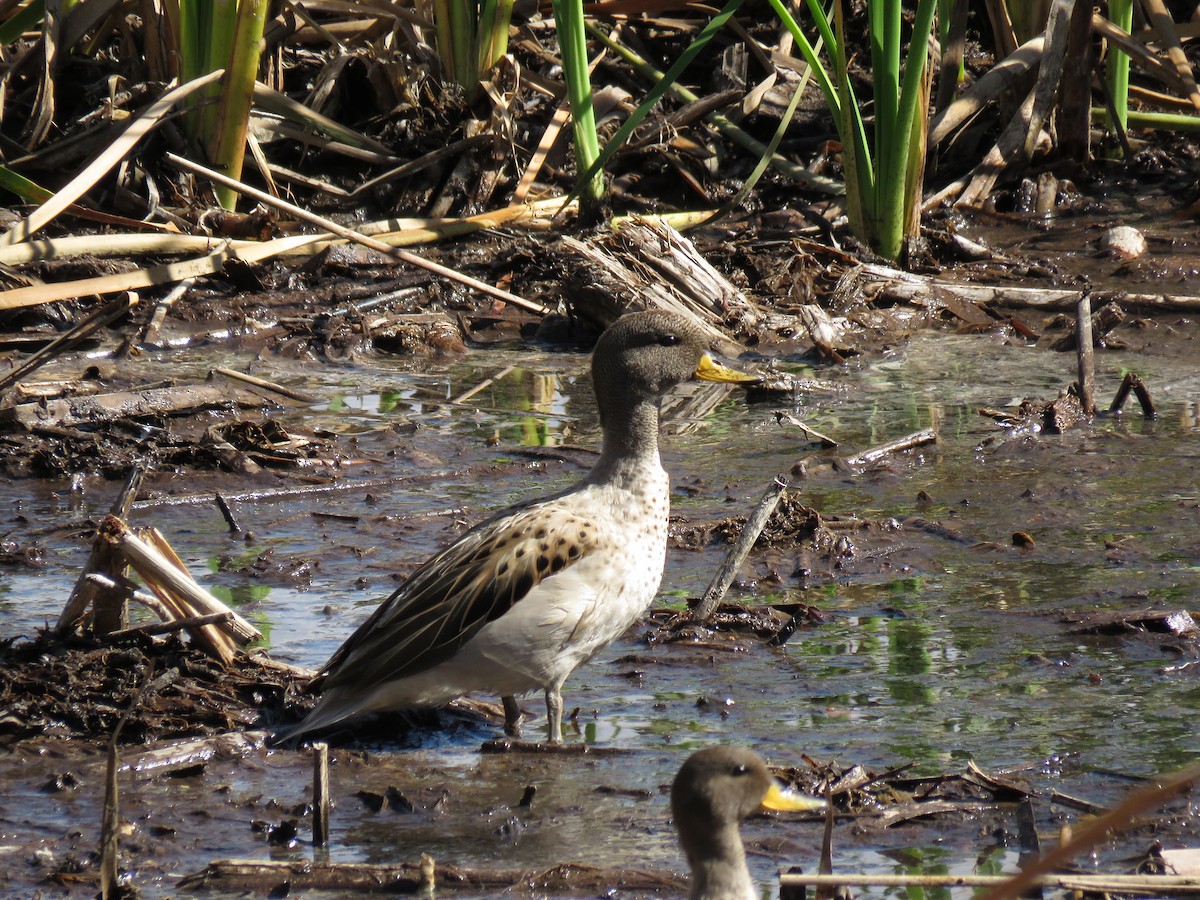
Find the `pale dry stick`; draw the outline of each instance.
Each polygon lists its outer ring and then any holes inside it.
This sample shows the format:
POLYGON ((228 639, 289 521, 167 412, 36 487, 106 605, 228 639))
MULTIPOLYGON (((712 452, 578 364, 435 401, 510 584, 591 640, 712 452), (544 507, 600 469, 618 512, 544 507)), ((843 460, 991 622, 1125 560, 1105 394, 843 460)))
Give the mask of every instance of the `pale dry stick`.
POLYGON ((515 369, 515 366, 510 365, 505 367, 494 375, 485 379, 475 386, 462 394, 449 401, 453 405, 461 404, 498 381, 506 377, 515 369))
POLYGON ((153 589, 161 584, 201 613, 228 612, 232 614, 228 629, 239 643, 246 644, 262 638, 261 632, 239 615, 202 588, 157 548, 135 535, 123 521, 110 515, 102 521, 99 531, 103 538, 121 552, 137 572, 153 589))
MULTIPOLYGON (((236 657, 237 648, 233 639, 217 625, 203 625, 188 630, 192 639, 198 647, 225 666, 231 665, 236 657)), ((150 587, 169 611, 168 621, 178 621, 195 618, 203 614, 190 604, 186 599, 154 582, 149 582, 150 587)), ((223 622, 222 627, 227 626, 229 622, 223 622)))
POLYGON ((784 413, 776 413, 776 422, 782 427, 785 422, 795 427, 809 440, 817 442, 828 448, 835 448, 839 445, 837 441, 818 431, 792 415, 784 413))
POLYGON ((1037 80, 1033 89, 983 160, 973 171, 939 193, 940 198, 962 189, 954 205, 965 206, 976 205, 986 199, 1003 171, 1026 165, 1032 156, 1036 141, 1049 116, 1065 63, 1071 12, 1075 2, 1086 0, 1053 0, 1045 32, 1046 40, 1037 80))
POLYGON ((846 463, 853 466, 865 465, 875 462, 885 456, 937 442, 937 432, 932 429, 925 429, 871 448, 857 455, 846 458, 846 463))
POLYGON ((998 98, 1008 90, 1041 59, 1045 40, 1044 35, 1038 35, 1025 43, 1014 53, 990 69, 949 105, 930 120, 928 144, 931 148, 937 146, 960 126, 984 109, 988 103, 998 98))
POLYGON ((128 710, 119 721, 109 741, 106 755, 105 788, 99 841, 101 896, 104 900, 121 896, 119 880, 118 840, 119 828, 119 800, 117 739, 128 714, 128 710))
POLYGON ((1086 290, 1076 305, 1077 349, 1077 373, 1081 405, 1084 415, 1089 419, 1093 418, 1096 412, 1095 397, 1095 379, 1091 313, 1091 299, 1086 290))
POLYGON ((1006 900, 1023 896, 1039 879, 1060 868, 1071 860, 1087 852, 1110 833, 1128 826, 1140 816, 1157 807, 1176 794, 1186 789, 1200 778, 1200 765, 1193 765, 1158 782, 1132 792, 1116 807, 1104 815, 1089 819, 1076 825, 1070 839, 1053 850, 1039 857, 1024 868, 1021 873, 986 894, 982 900, 1006 900))
POLYGON ((126 599, 137 602, 148 608, 164 622, 174 621, 174 614, 158 597, 140 590, 131 582, 126 579, 112 578, 97 572, 89 572, 83 576, 87 582, 95 585, 103 590, 114 592, 122 592, 126 599))
MULTIPOLYGON (((210 251, 221 242, 205 235, 120 233, 103 235, 85 235, 37 239, 8 247, 0 246, 0 264, 15 265, 51 259, 66 259, 85 255, 105 258, 150 255, 179 255, 210 251)), ((562 202, 561 197, 551 197, 460 218, 395 218, 360 224, 359 231, 370 236, 385 235, 390 246, 419 244, 532 219, 538 228, 538 216, 544 211, 555 212, 562 202)), ((275 256, 310 255, 340 241, 331 235, 292 235, 267 241, 231 240, 226 243, 237 257, 249 261, 275 256)), ((540 228, 549 228, 548 220, 543 219, 540 228)), ((112 289, 93 293, 110 293, 112 289)))
POLYGON ((25 376, 51 361, 79 344, 93 333, 125 315, 137 305, 139 298, 134 292, 127 292, 125 297, 116 300, 93 313, 73 327, 34 353, 23 363, 15 369, 0 377, 0 392, 25 376))
POLYGON ((311 395, 273 382, 223 367, 217 365, 212 371, 226 377, 252 385, 304 403, 314 403, 318 400, 311 395))
POLYGON ((512 203, 520 203, 524 201, 550 153, 570 119, 570 111, 565 100, 555 111, 551 121, 547 126, 512 196, 512 203))
MULTIPOLYGON (((1162 83, 1182 93, 1186 93, 1187 89, 1178 71, 1174 68, 1165 64, 1161 59, 1149 50, 1142 40, 1132 36, 1099 14, 1094 12, 1092 19, 1092 31, 1112 46, 1120 48, 1147 73, 1162 83)), ((1193 108, 1190 101, 1171 96, 1170 100, 1177 100, 1189 109, 1193 108)))
POLYGON ((218 625, 230 621, 231 613, 224 613, 213 613, 181 619, 174 619, 162 622, 130 627, 109 633, 109 638, 113 638, 137 634, 152 636, 197 628, 207 625, 218 625))
MULTIPOLYGON (((355 490, 370 490, 392 486, 409 480, 401 476, 393 478, 383 478, 360 482, 340 482, 332 484, 310 485, 273 489, 249 490, 228 495, 227 499, 239 503, 269 502, 304 497, 321 496, 355 490)), ((212 494, 208 492, 145 499, 137 502, 136 507, 140 509, 162 507, 205 505, 212 502, 212 494)), ((430 476, 436 478, 452 478, 463 473, 437 472, 430 476)), ((444 514, 453 515, 460 514, 458 510, 449 510, 444 514)))
POLYGON ((360 244, 392 258, 426 270, 540 315, 547 315, 552 310, 543 306, 402 249, 392 247, 387 244, 263 192, 171 153, 166 153, 165 159, 178 168, 199 175, 236 190, 248 197, 288 213, 343 238, 360 244))
MULTIPOLYGON (((39 238, 11 246, 0 246, 0 265, 18 265, 47 260, 63 260, 85 256, 101 258, 122 258, 149 255, 170 256, 200 253, 209 254, 217 247, 227 247, 235 251, 250 247, 261 247, 271 242, 236 240, 225 242, 207 235, 126 233, 39 238)), ((276 240, 293 242, 295 236, 276 240)))
POLYGON ((313 756, 313 844, 317 847, 327 847, 329 839, 330 812, 332 808, 329 792, 329 748, 326 742, 316 742, 312 744, 313 756))
POLYGON ((157 344, 161 331, 162 325, 170 309, 195 283, 196 279, 194 277, 185 279, 170 290, 163 298, 158 301, 151 318, 142 333, 141 343, 150 346, 157 344))
MULTIPOLYGON (((252 730, 239 730, 196 738, 185 738, 129 756, 120 767, 120 771, 132 771, 140 774, 163 773, 182 768, 193 767, 219 756, 229 759, 250 759, 255 752, 263 748, 268 732, 252 730)), ((297 678, 312 677, 313 672, 293 671, 288 674, 297 678)), ((284 664, 275 662, 271 666, 286 668, 284 664)))
MULTIPOLYGON (((124 578, 126 566, 117 557, 111 546, 97 535, 93 540, 88 559, 60 614, 54 633, 64 635, 83 619, 90 605, 92 609, 92 631, 100 635, 123 624, 126 611, 126 595, 131 590, 124 578), (90 577, 103 572, 110 574, 109 585, 102 585, 90 577)), ((124 485, 110 507, 110 513, 121 518, 126 517, 142 486, 147 468, 145 462, 138 462, 133 467, 124 485)))
POLYGON ((1200 113, 1200 90, 1197 86, 1191 64, 1182 48, 1173 17, 1162 0, 1141 0, 1141 5, 1167 51, 1168 57, 1182 81, 1184 86, 1184 90, 1196 111, 1200 113))
POLYGON ((701 623, 707 622, 720 604, 753 546, 788 487, 787 479, 778 475, 770 484, 742 529, 737 541, 718 570, 700 602, 694 610, 694 616, 701 623))
POLYGON ((143 136, 157 126, 176 104, 197 90, 220 79, 225 69, 219 69, 169 91, 131 122, 122 134, 77 176, 24 219, 0 236, 0 246, 14 244, 28 239, 86 193, 102 177, 128 154, 143 136))
MULTIPOLYGON (((790 897, 794 889, 829 887, 974 888, 997 887, 1010 880, 1010 876, 965 874, 961 875, 947 874, 904 875, 861 873, 829 874, 809 874, 786 872, 780 874, 781 898, 790 897)), ((1062 874, 1040 876, 1028 887, 1094 894, 1157 894, 1170 896, 1200 894, 1200 876, 1062 874)))
POLYGON ((161 284, 177 282, 189 277, 212 274, 221 270, 229 259, 235 258, 247 262, 254 262, 283 253, 285 248, 290 249, 315 243, 325 239, 322 235, 300 235, 267 242, 258 247, 250 246, 234 252, 225 244, 219 244, 213 252, 203 257, 129 272, 71 281, 35 285, 0 292, 0 311, 21 308, 90 295, 102 295, 124 290, 133 290, 161 284))

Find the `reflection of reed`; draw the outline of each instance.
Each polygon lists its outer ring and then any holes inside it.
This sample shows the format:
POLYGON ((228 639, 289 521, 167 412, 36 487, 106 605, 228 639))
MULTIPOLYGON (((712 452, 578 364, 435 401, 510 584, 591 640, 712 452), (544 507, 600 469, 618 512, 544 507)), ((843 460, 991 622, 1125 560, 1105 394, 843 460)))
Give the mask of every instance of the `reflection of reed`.
POLYGON ((520 419, 523 435, 522 446, 560 446, 563 437, 552 429, 553 421, 554 403, 557 393, 558 376, 554 374, 531 374, 528 380, 528 394, 518 407, 534 414, 520 419))
POLYGON ((700 428, 704 420, 729 393, 733 386, 726 384, 690 382, 676 388, 664 401, 661 420, 665 432, 673 434, 688 434, 694 432, 700 428))

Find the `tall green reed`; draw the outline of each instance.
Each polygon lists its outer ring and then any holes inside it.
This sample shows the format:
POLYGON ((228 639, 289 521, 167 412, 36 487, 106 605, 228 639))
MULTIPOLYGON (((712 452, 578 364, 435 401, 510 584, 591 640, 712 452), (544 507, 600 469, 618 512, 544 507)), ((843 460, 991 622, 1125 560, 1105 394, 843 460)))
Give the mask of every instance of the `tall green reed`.
MULTIPOLYGON (((185 130, 194 152, 199 152, 228 177, 240 179, 246 148, 248 120, 261 55, 268 0, 164 0, 163 9, 174 37, 180 81, 185 82, 222 68, 226 70, 220 83, 192 96, 185 122, 185 130)), ((229 188, 217 187, 217 200, 224 208, 233 209, 237 200, 237 193, 229 188)))
POLYGON ((938 0, 918 0, 905 53, 903 6, 900 0, 872 0, 867 4, 871 49, 874 119, 869 141, 866 116, 849 79, 843 1, 833 0, 833 22, 817 0, 805 2, 828 52, 828 69, 782 0, 768 0, 792 35, 811 69, 833 115, 843 145, 846 176, 847 214, 852 230, 882 257, 899 260, 907 240, 919 231, 919 205, 925 161, 925 132, 929 97, 928 44, 938 0))
POLYGON ((513 0, 433 0, 433 12, 436 34, 436 44, 444 76, 462 87, 469 104, 478 98, 481 92, 481 81, 507 52, 513 0))

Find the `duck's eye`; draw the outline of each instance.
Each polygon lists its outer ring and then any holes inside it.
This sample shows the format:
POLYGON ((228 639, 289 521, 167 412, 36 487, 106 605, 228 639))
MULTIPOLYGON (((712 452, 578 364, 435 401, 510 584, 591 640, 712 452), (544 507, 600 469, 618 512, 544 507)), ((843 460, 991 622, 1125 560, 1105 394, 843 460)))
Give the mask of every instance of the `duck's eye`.
POLYGON ((740 776, 744 775, 748 773, 748 769, 745 765, 739 764, 732 769, 732 774, 736 776, 740 776))
POLYGON ((679 336, 674 334, 666 334, 658 337, 658 344, 662 346, 673 346, 678 344, 682 341, 679 336))

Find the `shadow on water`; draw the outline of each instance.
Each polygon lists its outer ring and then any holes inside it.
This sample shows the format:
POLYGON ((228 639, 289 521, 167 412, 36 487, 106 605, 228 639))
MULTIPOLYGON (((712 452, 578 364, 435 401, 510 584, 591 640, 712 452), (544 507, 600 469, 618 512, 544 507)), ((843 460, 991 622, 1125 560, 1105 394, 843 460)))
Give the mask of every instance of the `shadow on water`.
MULTIPOLYGON (((665 439, 664 458, 675 479, 675 515, 700 523, 747 512, 772 477, 811 455, 799 434, 782 427, 775 413, 784 411, 837 438, 848 453, 920 428, 937 427, 940 443, 861 472, 815 467, 794 489, 824 515, 897 522, 864 538, 852 530, 836 558, 799 550, 765 550, 748 561, 731 598, 749 603, 800 601, 823 609, 829 619, 773 649, 749 637, 699 657, 687 647, 645 644, 639 627, 568 681, 565 696, 581 738, 630 755, 592 758, 493 757, 476 752, 492 728, 460 724, 422 735, 417 745, 334 752, 333 859, 382 862, 429 854, 442 863, 547 867, 565 861, 680 869, 663 791, 688 750, 726 740, 756 747, 777 763, 800 765, 801 754, 879 768, 914 762, 918 772, 959 771, 969 759, 988 769, 1034 764, 1029 779, 1111 804, 1134 778, 1173 769, 1196 757, 1200 684, 1195 642, 1136 633, 1107 636, 1075 632, 1063 615, 1157 604, 1184 609, 1200 595, 1200 368, 1177 355, 1106 354, 1099 356, 1101 395, 1109 396, 1127 365, 1140 371, 1160 402, 1156 422, 1108 419, 1059 437, 1004 432, 976 410, 1054 394, 1072 378, 1073 359, 1003 342, 996 335, 917 337, 886 357, 821 374, 828 386, 799 395, 788 408, 726 400, 701 425, 665 439), (408 799, 406 808, 374 810, 358 794, 393 790, 408 799), (529 785, 538 788, 531 807, 517 805, 529 785), (1013 532, 1029 534, 1032 547, 1013 547, 1013 532)), ((308 666, 320 664, 406 571, 490 508, 564 487, 586 470, 597 431, 581 358, 512 353, 415 371, 377 364, 328 372, 287 372, 327 399, 313 408, 280 415, 286 425, 338 435, 340 484, 351 489, 234 503, 246 533, 231 535, 215 506, 161 501, 274 486, 274 477, 230 485, 229 476, 155 477, 135 519, 163 531, 197 574, 263 629, 274 657, 308 666), (448 402, 510 362, 518 368, 460 406, 448 402)), ((301 753, 265 750, 236 760, 215 759, 175 777, 135 775, 122 782, 123 851, 145 896, 172 896, 175 877, 221 857, 306 858, 308 765, 301 753), (259 824, 303 819, 298 845, 273 847, 259 824)), ((22 895, 94 850, 102 797, 101 758, 50 752, 0 757, 5 798, 0 816, 0 890, 22 895), (75 787, 46 787, 68 771, 75 787)), ((1 486, 7 536, 45 546, 45 568, 0 570, 0 637, 25 634, 56 617, 87 552, 80 533, 109 506, 116 485, 90 482, 81 497, 64 486, 24 483, 1 486)), ((969 820, 863 835, 839 825, 838 870, 967 872, 1015 864, 1015 853, 969 820)), ((767 879, 782 860, 815 868, 819 825, 753 820, 745 828, 756 874, 767 879)), ((670 550, 663 602, 701 595, 726 548, 700 550, 670 550)), ((228 362, 194 356, 178 361, 202 369, 228 362)), ((45 895, 84 895, 68 882, 45 895)))

